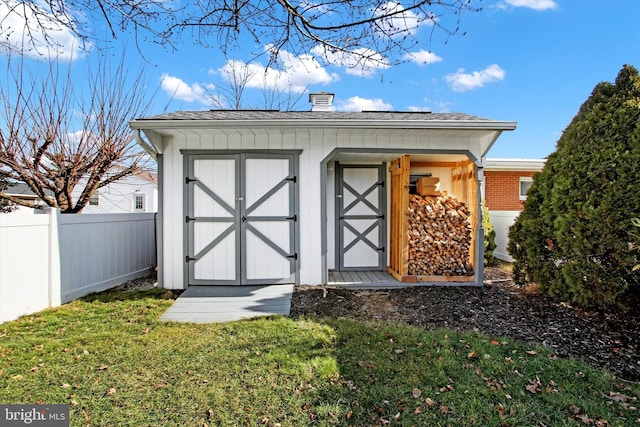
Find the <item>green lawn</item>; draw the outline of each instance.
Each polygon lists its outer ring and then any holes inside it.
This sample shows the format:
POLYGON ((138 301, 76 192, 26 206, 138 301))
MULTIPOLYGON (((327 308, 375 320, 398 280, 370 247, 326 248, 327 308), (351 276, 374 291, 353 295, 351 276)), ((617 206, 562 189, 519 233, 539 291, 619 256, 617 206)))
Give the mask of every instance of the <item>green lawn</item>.
POLYGON ((0 325, 0 403, 67 403, 71 405, 71 426, 201 426, 236 425, 299 426, 310 425, 529 426, 640 425, 640 387, 617 383, 610 374, 591 369, 579 361, 557 359, 546 349, 514 344, 510 339, 444 331, 428 331, 398 324, 362 323, 345 320, 295 320, 279 317, 223 324, 201 325, 158 322, 159 315, 172 303, 161 291, 106 293, 0 325))

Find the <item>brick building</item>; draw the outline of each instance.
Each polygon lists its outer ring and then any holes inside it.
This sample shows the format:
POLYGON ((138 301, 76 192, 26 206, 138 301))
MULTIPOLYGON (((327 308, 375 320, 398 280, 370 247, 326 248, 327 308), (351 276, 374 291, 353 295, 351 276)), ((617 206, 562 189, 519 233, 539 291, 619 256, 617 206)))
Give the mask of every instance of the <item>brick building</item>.
POLYGON ((484 177, 483 196, 491 218, 492 223, 496 231, 496 241, 497 247, 493 254, 498 258, 503 260, 512 261, 507 251, 508 231, 523 208, 523 203, 526 198, 526 194, 532 183, 534 175, 542 170, 546 159, 487 159, 484 168, 484 177))

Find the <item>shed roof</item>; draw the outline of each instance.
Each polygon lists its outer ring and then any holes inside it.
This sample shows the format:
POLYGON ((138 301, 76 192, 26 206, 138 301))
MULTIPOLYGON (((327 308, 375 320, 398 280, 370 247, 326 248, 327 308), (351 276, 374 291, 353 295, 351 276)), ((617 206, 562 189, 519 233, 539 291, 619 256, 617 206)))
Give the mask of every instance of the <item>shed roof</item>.
POLYGON ((129 126, 136 131, 136 141, 153 156, 163 150, 162 143, 159 139, 152 137, 195 135, 201 135, 207 133, 222 133, 249 130, 255 132, 269 132, 275 129, 341 129, 349 131, 361 130, 367 132, 382 130, 397 130, 408 133, 416 131, 429 133, 433 136, 467 137, 471 135, 483 141, 482 145, 488 149, 502 132, 516 129, 516 121, 501 121, 460 113, 449 113, 378 111, 348 112, 324 111, 233 110, 201 110, 199 111, 179 111, 139 118, 131 121, 129 126), (141 139, 140 130, 150 137, 149 143, 141 139))
POLYGON ((493 120, 476 116, 460 113, 403 112, 397 111, 374 111, 352 112, 318 111, 288 111, 266 110, 196 110, 192 111, 179 111, 140 118, 135 121, 150 121, 154 120, 171 121, 193 120, 197 121, 208 120, 258 120, 262 121, 277 120, 316 120, 325 121, 329 120, 370 121, 393 121, 397 120, 408 121, 481 121, 492 122, 493 120))

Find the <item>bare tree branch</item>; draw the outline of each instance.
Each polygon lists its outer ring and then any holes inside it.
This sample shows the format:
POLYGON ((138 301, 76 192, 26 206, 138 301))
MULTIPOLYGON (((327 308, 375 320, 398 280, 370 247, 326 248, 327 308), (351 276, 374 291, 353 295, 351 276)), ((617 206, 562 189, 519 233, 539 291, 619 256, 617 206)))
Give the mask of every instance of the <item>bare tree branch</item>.
POLYGON ((411 0, 404 2, 393 0, 321 0, 317 2, 285 0, 203 0, 181 3, 164 0, 0 0, 0 7, 7 11, 6 16, 0 19, 0 44, 10 48, 10 32, 20 33, 28 40, 56 44, 56 31, 64 29, 84 43, 90 44, 97 39, 92 32, 92 24, 104 22, 115 39, 120 32, 131 31, 138 38, 175 48, 184 36, 192 37, 203 46, 216 48, 225 53, 240 47, 246 49, 247 39, 255 43, 252 49, 261 54, 272 54, 271 59, 277 61, 277 51, 284 50, 298 54, 320 47, 328 52, 362 56, 364 61, 371 52, 375 52, 393 63, 401 61, 407 51, 419 45, 429 45, 436 29, 448 37, 458 32, 462 13, 480 11, 476 5, 482 0, 411 0), (10 15, 20 17, 27 23, 24 28, 6 29, 5 23, 10 15), (420 35, 418 30, 423 27, 429 27, 428 36, 420 35), (274 46, 274 53, 261 50, 266 45, 274 46))
MULTIPOLYGON (((56 207, 67 213, 80 212, 89 201, 94 191, 118 179, 145 169, 147 156, 135 143, 128 121, 145 113, 150 103, 150 97, 146 95, 141 72, 129 79, 123 58, 111 71, 104 61, 88 73, 88 93, 80 93, 70 71, 56 62, 52 63, 47 73, 43 77, 32 76, 29 83, 23 77, 24 69, 22 61, 14 65, 9 58, 6 85, 0 88, 0 170, 8 180, 24 183, 49 206, 56 207), (77 112, 81 112, 81 120, 77 120, 77 112)), ((20 200, 10 199, 18 204, 20 200)))

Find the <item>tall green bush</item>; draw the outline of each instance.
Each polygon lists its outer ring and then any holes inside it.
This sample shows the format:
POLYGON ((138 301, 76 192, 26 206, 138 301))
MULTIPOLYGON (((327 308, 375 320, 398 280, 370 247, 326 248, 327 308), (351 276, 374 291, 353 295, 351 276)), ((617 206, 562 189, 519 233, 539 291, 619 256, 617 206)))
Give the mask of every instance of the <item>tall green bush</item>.
POLYGON ((551 296, 585 307, 601 307, 616 304, 630 286, 640 286, 639 276, 632 271, 636 256, 630 249, 633 242, 631 218, 640 216, 640 194, 637 190, 640 179, 640 76, 633 66, 624 66, 613 84, 604 82, 597 85, 558 141, 556 150, 548 159, 542 172, 535 177, 522 213, 509 231, 509 251, 515 259, 514 268, 515 279, 520 283, 535 281, 551 296))
POLYGON ((483 201, 482 206, 482 226, 484 230, 484 265, 492 266, 496 264, 496 260, 493 253, 497 246, 495 240, 496 236, 496 232, 491 221, 490 215, 488 210, 486 206, 486 201, 483 201))

